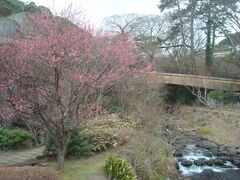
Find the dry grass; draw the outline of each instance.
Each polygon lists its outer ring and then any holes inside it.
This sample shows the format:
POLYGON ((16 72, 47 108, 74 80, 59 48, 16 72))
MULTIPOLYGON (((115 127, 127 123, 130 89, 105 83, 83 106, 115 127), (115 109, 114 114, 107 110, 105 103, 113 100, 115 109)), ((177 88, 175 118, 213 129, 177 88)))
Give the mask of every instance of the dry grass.
POLYGON ((217 109, 211 109, 200 107, 190 107, 185 106, 181 107, 177 118, 180 119, 179 124, 185 129, 198 129, 196 132, 201 135, 211 140, 231 146, 240 146, 240 114, 239 110, 217 109))
POLYGON ((35 167, 29 166, 25 166, 27 167, 16 167, 0 168, 0 180, 59 180, 61 179, 58 173, 53 171, 51 171, 47 168, 46 167, 42 167, 34 166, 35 167))

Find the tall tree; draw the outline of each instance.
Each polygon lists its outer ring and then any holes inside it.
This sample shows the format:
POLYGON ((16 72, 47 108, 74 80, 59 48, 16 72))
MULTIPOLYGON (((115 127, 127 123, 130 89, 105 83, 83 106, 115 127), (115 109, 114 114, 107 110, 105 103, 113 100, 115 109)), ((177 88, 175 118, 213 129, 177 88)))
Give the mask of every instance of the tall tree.
POLYGON ((91 29, 83 27, 81 29, 64 18, 56 17, 47 17, 43 14, 31 14, 29 20, 32 24, 25 39, 17 40, 10 44, 2 44, 0 50, 0 96, 6 100, 0 106, 7 105, 17 113, 27 116, 35 121, 54 141, 57 151, 57 165, 58 169, 63 169, 65 153, 72 133, 78 130, 80 122, 88 119, 95 115, 101 108, 98 102, 99 97, 103 92, 113 81, 118 79, 121 75, 131 72, 131 66, 135 61, 135 44, 127 36, 121 35, 114 37, 98 34, 95 36, 91 29))
POLYGON ((139 54, 141 54, 148 62, 152 63, 155 61, 156 55, 157 53, 159 56, 160 50, 160 46, 162 42, 165 38, 166 31, 168 27, 167 22, 165 18, 159 15, 144 15, 130 14, 127 14, 123 15, 115 15, 111 17, 105 19, 104 28, 105 30, 114 34, 127 34, 131 35, 134 39, 138 47, 139 54))
MULTIPOLYGON (((188 10, 189 4, 188 0, 181 1, 177 0, 161 0, 159 5, 158 6, 159 8, 162 12, 168 10, 170 13, 171 18, 170 18, 172 26, 171 30, 169 33, 171 38, 169 39, 181 37, 181 41, 177 41, 181 44, 176 44, 172 46, 179 47, 180 57, 178 57, 182 60, 183 66, 188 67, 190 63, 189 62, 188 48, 190 47, 188 44, 189 38, 188 40, 187 30, 185 29, 188 29, 187 25, 189 20, 188 16, 188 10)), ((195 21, 191 22, 194 23, 194 22, 195 21)))
MULTIPOLYGON (((190 22, 191 35, 190 36, 191 58, 191 59, 195 59, 194 56, 194 36, 196 36, 194 29, 194 22, 201 22, 202 26, 201 29, 204 29, 206 33, 205 51, 206 53, 206 65, 210 67, 213 63, 213 53, 215 44, 216 34, 221 32, 227 37, 229 33, 228 29, 236 29, 239 23, 239 17, 238 19, 239 9, 240 4, 238 0, 229 0, 231 1, 223 0, 186 0, 182 1, 174 0, 160 0, 159 7, 161 11, 168 9, 170 12, 173 11, 173 20, 180 22, 180 29, 179 33, 181 33, 183 43, 184 41, 188 42, 188 35, 183 36, 184 30, 183 25, 188 26, 188 22, 190 22)), ((233 49, 236 51, 236 48, 233 49)))

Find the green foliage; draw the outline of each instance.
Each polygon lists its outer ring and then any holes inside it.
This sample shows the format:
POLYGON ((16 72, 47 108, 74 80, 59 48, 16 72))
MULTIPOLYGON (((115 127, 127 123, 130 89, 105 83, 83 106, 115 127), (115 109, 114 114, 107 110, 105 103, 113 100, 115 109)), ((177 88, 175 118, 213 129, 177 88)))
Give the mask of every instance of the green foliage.
POLYGON ((115 157, 109 156, 104 167, 104 170, 107 175, 110 176, 111 180, 135 180, 137 179, 134 173, 134 171, 131 165, 124 159, 119 157, 115 157))
MULTIPOLYGON (((238 32, 237 32, 233 34, 229 34, 229 37, 230 37, 232 42, 234 43, 232 44, 238 44, 236 45, 240 44, 240 41, 238 32)), ((231 46, 231 42, 230 42, 229 38, 226 38, 222 40, 221 40, 218 45, 220 47, 222 47, 231 46)))
POLYGON ((168 90, 168 91, 165 97, 166 97, 166 101, 169 102, 173 102, 173 103, 177 102, 183 104, 189 104, 193 103, 196 99, 196 98, 190 91, 185 88, 177 87, 170 87, 168 90))
POLYGON ((167 174, 172 176, 176 175, 174 164, 174 162, 171 151, 170 147, 168 144, 161 140, 161 138, 147 132, 143 131, 136 131, 132 136, 131 140, 130 140, 128 148, 123 151, 122 154, 131 164, 134 168, 138 177, 140 177, 145 180, 157 179, 157 177, 160 177, 160 174, 167 174))
POLYGON ((163 174, 159 173, 158 172, 156 179, 157 180, 168 180, 167 176, 163 174))
POLYGON ((29 144, 30 143, 32 139, 32 135, 26 131, 21 129, 15 129, 11 130, 0 126, 0 149, 3 150, 13 149, 19 147, 25 146, 29 144))
POLYGON ((81 132, 82 135, 86 136, 89 142, 92 147, 92 152, 97 152, 105 150, 110 147, 116 145, 118 140, 117 134, 115 134, 113 129, 112 128, 94 127, 92 128, 88 128, 81 132))
POLYGON ((120 101, 115 97, 113 97, 109 99, 107 103, 107 110, 109 114, 117 113, 117 112, 121 111, 121 107, 122 109, 120 101))
POLYGON ((45 147, 44 154, 46 156, 56 155, 56 148, 52 139, 51 138, 47 138, 45 143, 45 147))
POLYGON ((212 91, 209 93, 209 97, 216 101, 217 102, 223 102, 224 100, 228 100, 233 98, 234 97, 234 93, 232 89, 233 88, 228 88, 225 90, 217 89, 212 91))
POLYGON ((200 128, 198 129, 200 130, 198 130, 200 134, 205 135, 211 134, 212 132, 212 128, 208 126, 204 126, 200 128))
POLYGON ((31 2, 27 4, 19 0, 3 0, 1 1, 0 2, 0 18, 1 16, 3 17, 22 12, 31 11, 36 11, 37 9, 37 7, 35 3, 33 2, 31 2))
POLYGON ((222 102, 224 99, 224 92, 221 90, 217 90, 219 89, 215 90, 209 93, 209 96, 213 99, 218 102, 222 102))
MULTIPOLYGON (((109 147, 116 146, 117 144, 120 140, 117 136, 117 134, 115 133, 113 128, 103 127, 98 127, 94 126, 92 127, 84 128, 78 133, 73 134, 68 145, 66 156, 72 156, 77 157, 90 155, 91 153, 103 151, 109 148, 109 147)), ((44 153, 47 156, 56 155, 56 147, 54 144, 53 140, 49 139, 46 142, 46 147, 44 153)))
MULTIPOLYGON (((88 138, 86 137, 82 134, 78 133, 77 135, 77 133, 73 135, 72 136, 68 145, 68 146, 67 150, 66 155, 71 156, 78 157, 83 156, 87 156, 91 154, 91 146, 88 141, 88 138)), ((46 147, 44 151, 44 155, 47 156, 56 155, 56 147, 53 140, 50 137, 46 142, 46 147)))
POLYGON ((88 137, 83 134, 79 134, 81 133, 77 134, 71 138, 71 140, 68 145, 68 149, 67 151, 68 155, 75 156, 73 157, 87 156, 91 154, 92 147, 90 143, 89 142, 88 137))

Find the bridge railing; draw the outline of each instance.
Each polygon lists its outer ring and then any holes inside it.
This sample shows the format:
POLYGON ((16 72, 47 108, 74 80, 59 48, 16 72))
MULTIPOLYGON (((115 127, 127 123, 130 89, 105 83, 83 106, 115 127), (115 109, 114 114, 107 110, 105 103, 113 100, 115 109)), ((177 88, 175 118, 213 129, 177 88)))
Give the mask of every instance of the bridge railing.
POLYGON ((158 72, 171 73, 180 74, 197 75, 213 77, 228 78, 239 80, 240 78, 240 71, 239 74, 227 72, 222 72, 215 69, 200 68, 190 69, 192 68, 178 67, 159 67, 156 69, 154 69, 158 72))

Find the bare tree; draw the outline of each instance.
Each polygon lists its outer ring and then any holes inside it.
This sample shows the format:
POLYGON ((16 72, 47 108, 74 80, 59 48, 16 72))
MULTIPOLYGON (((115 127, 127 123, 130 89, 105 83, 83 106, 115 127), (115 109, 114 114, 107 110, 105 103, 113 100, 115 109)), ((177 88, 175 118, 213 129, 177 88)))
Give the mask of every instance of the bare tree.
POLYGON ((138 16, 137 14, 125 14, 121 15, 114 15, 110 17, 107 17, 104 21, 103 25, 103 29, 114 34, 118 34, 133 33, 138 25, 138 22, 137 24, 136 20, 138 16))
POLYGON ((161 52, 161 51, 160 47, 162 43, 166 38, 166 34, 168 27, 166 26, 168 26, 167 22, 163 16, 155 15, 147 15, 145 16, 141 16, 137 18, 137 23, 138 21, 139 26, 137 26, 135 33, 135 39, 137 43, 141 53, 147 55, 147 59, 150 63, 154 62, 156 58, 158 58, 161 52))

